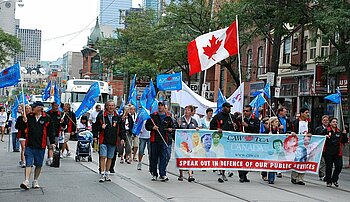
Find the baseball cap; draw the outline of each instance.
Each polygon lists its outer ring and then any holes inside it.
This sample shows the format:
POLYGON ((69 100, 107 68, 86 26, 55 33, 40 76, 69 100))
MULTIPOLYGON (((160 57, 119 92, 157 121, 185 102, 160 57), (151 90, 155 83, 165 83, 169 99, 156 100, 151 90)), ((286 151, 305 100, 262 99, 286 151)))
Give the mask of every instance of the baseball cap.
POLYGON ((158 106, 161 105, 165 106, 165 102, 163 101, 159 101, 158 104, 158 106))
POLYGON ((44 107, 44 105, 41 101, 37 101, 32 104, 32 108, 38 107, 41 106, 39 107, 44 107))
POLYGON ((232 105, 230 103, 226 102, 224 103, 223 103, 222 107, 232 107, 232 105))

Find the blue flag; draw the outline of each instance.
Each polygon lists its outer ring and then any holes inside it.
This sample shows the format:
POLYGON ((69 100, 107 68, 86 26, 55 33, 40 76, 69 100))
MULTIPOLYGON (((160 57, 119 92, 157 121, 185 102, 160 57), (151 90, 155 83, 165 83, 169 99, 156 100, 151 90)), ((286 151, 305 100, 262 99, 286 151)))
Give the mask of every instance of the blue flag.
POLYGON ((151 97, 147 95, 149 94, 149 88, 147 85, 146 88, 144 90, 140 99, 140 102, 141 106, 147 108, 147 101, 148 97, 151 97))
POLYGON ((146 109, 149 109, 151 111, 150 109, 153 103, 155 98, 156 98, 156 93, 154 85, 152 79, 151 80, 149 86, 149 93, 147 98, 146 109))
POLYGON ((149 111, 143 107, 139 110, 136 120, 132 129, 132 133, 136 135, 137 136, 139 135, 142 128, 143 122, 149 119, 150 117, 149 111))
POLYGON ((131 98, 130 103, 135 106, 136 110, 138 110, 137 95, 137 88, 135 87, 132 93, 132 97, 131 98))
POLYGON ((149 110, 152 115, 153 113, 158 111, 158 100, 155 98, 154 97, 152 105, 150 106, 150 110, 149 110))
POLYGON ((339 88, 337 88, 336 93, 328 95, 329 96, 324 97, 324 99, 328 100, 337 104, 340 104, 341 100, 341 94, 339 90, 339 88))
POLYGON ((61 103, 60 98, 59 90, 55 81, 54 90, 54 102, 60 106, 61 103))
POLYGON ((254 97, 262 93, 264 93, 267 97, 269 100, 271 97, 271 95, 270 84, 268 83, 267 82, 264 88, 265 89, 261 89, 253 93, 253 97, 254 97))
POLYGON ((100 95, 100 89, 99 84, 100 83, 96 82, 95 83, 91 85, 81 104, 77 110, 76 110, 75 114, 77 118, 79 118, 88 111, 94 106, 96 102, 94 99, 100 95))
POLYGON ((51 80, 50 80, 47 85, 45 89, 44 90, 43 94, 42 95, 42 100, 45 101, 49 98, 50 98, 51 94, 51 80))
POLYGON ((222 109, 222 105, 226 102, 227 102, 226 98, 225 97, 222 93, 220 89, 218 89, 218 95, 217 104, 217 108, 215 112, 215 114, 219 113, 222 109))
POLYGON ((135 74, 132 81, 129 92, 129 94, 128 98, 127 103, 131 103, 130 102, 132 98, 132 94, 134 90, 136 83, 136 74, 135 74))
POLYGON ((122 102, 118 110, 118 115, 122 115, 124 112, 124 107, 125 103, 123 99, 122 102))
POLYGON ((17 113, 19 104, 20 104, 18 99, 16 95, 16 97, 13 107, 12 105, 11 117, 14 119, 18 118, 17 117, 17 113))
POLYGON ((26 105, 30 103, 29 102, 26 95, 21 93, 20 94, 19 99, 19 103, 22 104, 26 105))
POLYGON ((157 75, 157 88, 160 90, 182 90, 182 72, 178 72, 180 73, 168 74, 163 74, 157 75))
POLYGON ((255 117, 259 117, 259 107, 260 107, 267 102, 263 95, 263 94, 260 93, 260 94, 255 97, 251 102, 249 105, 251 106, 253 110, 253 115, 254 113, 255 117))
POLYGON ((21 78, 20 77, 20 67, 19 63, 17 63, 12 66, 5 69, 0 72, 0 88, 8 87, 9 86, 13 86, 20 82, 21 78))

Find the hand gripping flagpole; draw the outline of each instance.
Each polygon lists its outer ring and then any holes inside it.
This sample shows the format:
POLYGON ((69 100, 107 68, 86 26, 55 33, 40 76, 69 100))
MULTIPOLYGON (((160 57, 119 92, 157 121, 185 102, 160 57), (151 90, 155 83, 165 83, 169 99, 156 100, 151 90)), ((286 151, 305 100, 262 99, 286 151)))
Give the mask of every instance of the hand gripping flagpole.
MULTIPOLYGON (((156 130, 162 139, 164 143, 166 146, 167 147, 169 147, 168 144, 167 144, 159 130, 158 128, 157 130, 156 130)), ((151 117, 151 120, 154 125, 155 127, 156 125, 153 119, 151 117)))

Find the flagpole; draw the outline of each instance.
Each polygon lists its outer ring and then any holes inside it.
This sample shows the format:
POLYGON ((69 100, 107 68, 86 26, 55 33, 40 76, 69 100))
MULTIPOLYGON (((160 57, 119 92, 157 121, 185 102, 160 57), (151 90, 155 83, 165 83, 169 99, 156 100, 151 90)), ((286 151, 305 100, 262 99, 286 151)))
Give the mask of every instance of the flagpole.
MULTIPOLYGON (((25 106, 24 91, 23 83, 24 81, 22 76, 22 72, 21 69, 20 67, 20 72, 21 84, 22 97, 23 107, 24 105, 23 110, 23 117, 26 117, 25 106)), ((19 68, 20 66, 21 68, 20 62, 17 63, 19 63, 19 68)))
POLYGON ((343 126, 342 130, 345 130, 345 125, 344 120, 342 106, 342 102, 340 97, 340 106, 339 104, 340 108, 340 113, 342 124, 342 128, 343 126))
MULTIPOLYGON (((236 27, 237 33, 236 31, 237 43, 238 56, 237 54, 238 63, 239 77, 240 87, 242 84, 242 74, 241 69, 240 52, 240 48, 239 35, 238 16, 237 14, 236 17, 236 27)), ((241 91, 240 89, 241 93, 240 91, 242 102, 242 110, 244 107, 244 94, 242 94, 242 89, 243 88, 245 87, 243 85, 241 89, 241 91)), ((244 121, 243 110, 242 113, 242 124, 244 121)), ((243 133, 244 131, 244 125, 243 127, 243 133)))

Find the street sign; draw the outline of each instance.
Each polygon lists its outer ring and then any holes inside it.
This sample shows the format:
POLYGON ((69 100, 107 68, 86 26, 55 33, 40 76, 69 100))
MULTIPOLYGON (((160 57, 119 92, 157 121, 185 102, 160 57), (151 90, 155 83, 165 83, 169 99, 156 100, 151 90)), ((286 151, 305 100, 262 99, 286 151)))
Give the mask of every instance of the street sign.
POLYGON ((276 87, 275 90, 275 96, 276 98, 280 97, 280 87, 276 87))

